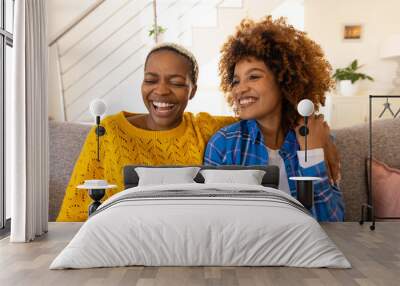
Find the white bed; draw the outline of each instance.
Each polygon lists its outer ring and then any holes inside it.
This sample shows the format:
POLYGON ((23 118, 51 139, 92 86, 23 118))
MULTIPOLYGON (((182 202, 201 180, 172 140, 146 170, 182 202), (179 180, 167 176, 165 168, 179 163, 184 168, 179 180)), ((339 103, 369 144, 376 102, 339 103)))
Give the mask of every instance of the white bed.
POLYGON ((278 266, 350 268, 350 264, 341 252, 330 239, 317 222, 295 199, 276 189, 253 185, 227 184, 204 184, 193 183, 159 186, 143 186, 128 189, 112 197, 102 204, 96 213, 88 219, 73 239, 51 264, 50 269, 108 267, 135 265, 158 266, 278 266))

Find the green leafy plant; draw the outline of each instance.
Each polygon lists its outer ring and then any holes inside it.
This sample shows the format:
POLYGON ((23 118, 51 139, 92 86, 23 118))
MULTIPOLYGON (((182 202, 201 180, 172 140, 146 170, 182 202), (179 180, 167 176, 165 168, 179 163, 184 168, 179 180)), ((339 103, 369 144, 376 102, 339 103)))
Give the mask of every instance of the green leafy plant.
POLYGON ((157 29, 157 33, 158 35, 163 33, 166 32, 167 29, 159 25, 153 25, 151 29, 150 29, 148 34, 150 37, 155 35, 157 29))
POLYGON ((363 66, 359 66, 358 63, 357 59, 356 59, 346 67, 344 68, 339 68, 335 70, 335 72, 332 77, 335 81, 350 80, 351 80, 351 84, 359 80, 362 80, 367 79, 373 81, 374 79, 370 76, 363 73, 356 72, 363 66))

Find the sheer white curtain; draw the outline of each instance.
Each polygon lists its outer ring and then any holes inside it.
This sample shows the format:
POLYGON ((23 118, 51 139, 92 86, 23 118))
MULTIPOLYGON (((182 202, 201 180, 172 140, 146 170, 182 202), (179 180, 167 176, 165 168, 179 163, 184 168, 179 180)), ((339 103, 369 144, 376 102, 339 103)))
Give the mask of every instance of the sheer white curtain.
POLYGON ((7 166, 10 170, 9 185, 11 189, 12 208, 11 213, 11 233, 10 242, 25 242, 30 241, 46 232, 48 227, 48 133, 47 88, 47 65, 48 59, 47 52, 45 0, 15 0, 14 41, 14 59, 13 90, 11 98, 7 98, 10 109, 6 111, 7 136, 11 136, 6 150, 9 152, 7 166))

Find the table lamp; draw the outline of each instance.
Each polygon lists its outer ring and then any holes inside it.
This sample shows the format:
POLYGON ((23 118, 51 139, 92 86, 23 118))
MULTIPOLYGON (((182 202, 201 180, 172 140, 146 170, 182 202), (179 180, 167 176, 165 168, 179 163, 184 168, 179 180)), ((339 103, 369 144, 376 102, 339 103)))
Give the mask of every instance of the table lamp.
MULTIPOLYGON (((314 193, 313 182, 317 180, 322 180, 318 177, 299 177, 291 177, 288 179, 296 181, 297 197, 298 201, 302 203, 304 207, 311 211, 314 204, 314 193)), ((305 137, 305 160, 307 163, 307 135, 309 134, 308 123, 308 117, 314 113, 314 105, 312 101, 307 99, 299 101, 297 108, 299 114, 304 117, 304 125, 300 127, 299 134, 305 137)))
POLYGON ((90 112, 94 118, 95 118, 97 127, 96 126, 97 146, 97 160, 100 161, 100 153, 99 148, 100 150, 100 145, 99 138, 104 135, 106 131, 104 127, 100 125, 100 120, 101 116, 105 114, 107 107, 104 101, 103 101, 99 99, 94 99, 90 104, 90 112))
POLYGON ((397 68, 395 77, 393 80, 394 88, 392 91, 393 94, 400 94, 400 34, 393 34, 388 38, 384 41, 381 47, 380 56, 383 59, 391 59, 396 61, 397 63, 397 68))
MULTIPOLYGON (((104 197, 106 189, 116 188, 116 185, 112 185, 108 184, 106 180, 93 179, 95 180, 85 180, 84 184, 77 186, 78 189, 86 189, 89 191, 89 195, 93 201, 88 210, 89 216, 93 214, 101 204, 100 200, 104 197)), ((96 125, 97 149, 97 161, 100 161, 100 145, 99 138, 104 135, 106 131, 104 127, 100 125, 101 116, 105 114, 107 107, 104 101, 99 99, 95 99, 90 102, 90 107, 89 105, 90 112, 95 119, 96 125)))
POLYGON ((314 105, 312 101, 307 99, 304 99, 299 102, 297 107, 298 113, 304 117, 304 125, 300 127, 299 131, 301 135, 305 137, 305 160, 307 163, 307 136, 309 132, 307 125, 308 125, 308 117, 312 115, 314 111, 314 105))

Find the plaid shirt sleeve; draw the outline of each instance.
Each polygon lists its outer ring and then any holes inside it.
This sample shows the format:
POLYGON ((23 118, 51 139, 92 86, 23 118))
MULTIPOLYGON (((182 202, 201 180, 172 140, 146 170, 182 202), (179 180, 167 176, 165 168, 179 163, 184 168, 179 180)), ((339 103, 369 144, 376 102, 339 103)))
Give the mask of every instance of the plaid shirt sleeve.
POLYGON ((344 220, 344 205, 342 195, 337 185, 331 185, 329 179, 325 163, 324 161, 312 166, 305 168, 300 167, 300 172, 302 176, 315 176, 320 177, 323 179, 314 183, 314 204, 313 213, 314 217, 316 217, 318 221, 327 221, 331 222, 344 220))
POLYGON ((224 155, 226 147, 226 139, 224 135, 221 131, 218 131, 217 133, 213 135, 211 139, 209 140, 205 151, 204 158, 204 165, 208 165, 215 166, 222 165, 225 163, 224 160, 224 155))

